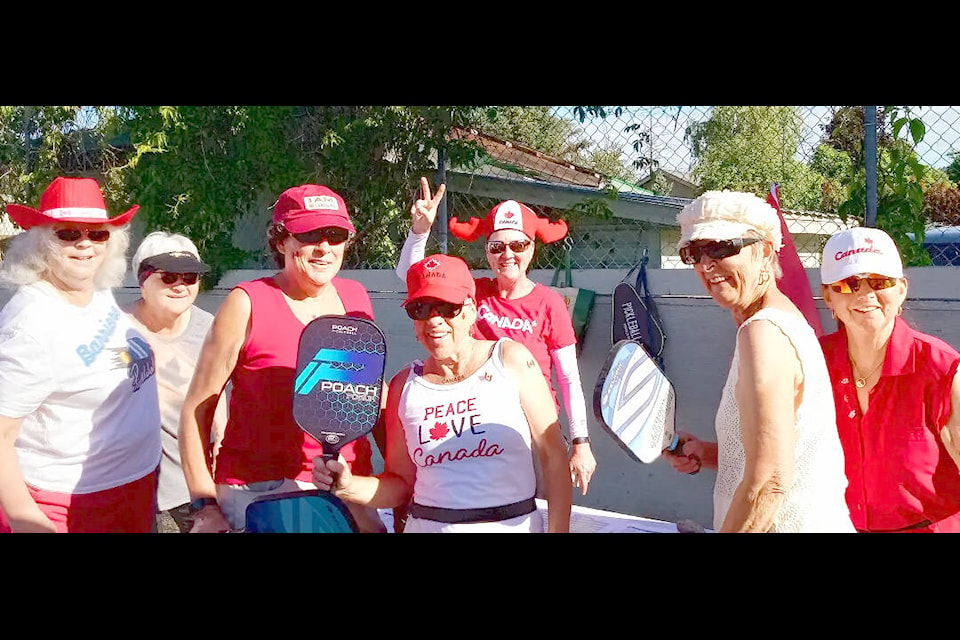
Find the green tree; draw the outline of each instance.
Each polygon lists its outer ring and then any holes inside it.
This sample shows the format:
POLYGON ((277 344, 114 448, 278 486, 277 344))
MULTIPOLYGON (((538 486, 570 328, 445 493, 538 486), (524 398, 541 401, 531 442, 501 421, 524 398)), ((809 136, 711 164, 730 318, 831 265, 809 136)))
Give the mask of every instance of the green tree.
POLYGON ((955 183, 960 182, 960 152, 952 151, 946 154, 953 159, 945 170, 949 180, 955 183))
POLYGON ((761 195, 767 193, 772 183, 780 182, 783 207, 788 209, 817 210, 821 203, 823 176, 796 160, 803 121, 794 106, 716 106, 708 120, 689 126, 684 136, 691 144, 693 156, 698 162, 693 172, 703 190, 726 189, 746 191, 761 195))
MULTIPOLYGON (((936 174, 920 162, 914 148, 925 136, 925 126, 920 119, 912 117, 908 107, 883 107, 877 113, 877 215, 876 226, 887 232, 897 244, 905 264, 915 266, 930 264, 930 257, 922 245, 926 220, 924 212, 923 185, 929 179, 935 180, 936 174), (902 138, 901 133, 909 134, 909 141, 902 138)), ((863 158, 863 107, 846 107, 839 110, 827 130, 827 144, 844 151, 851 159, 852 172, 847 199, 837 208, 842 220, 856 219, 863 220, 866 212, 866 179, 863 158)))
POLYGON ((432 150, 443 149, 452 162, 470 162, 478 152, 476 144, 447 139, 452 125, 474 126, 480 108, 467 107, 321 106, 263 106, 163 107, 122 107, 120 111, 134 147, 127 181, 131 195, 144 207, 147 230, 162 228, 194 237, 205 258, 216 268, 208 280, 215 282, 223 271, 265 259, 261 252, 238 249, 233 241, 235 223, 252 207, 265 211, 284 188, 312 181, 326 185, 343 195, 359 233, 344 266, 394 265, 398 248, 409 221, 406 211, 419 185, 419 176, 433 174, 432 150))

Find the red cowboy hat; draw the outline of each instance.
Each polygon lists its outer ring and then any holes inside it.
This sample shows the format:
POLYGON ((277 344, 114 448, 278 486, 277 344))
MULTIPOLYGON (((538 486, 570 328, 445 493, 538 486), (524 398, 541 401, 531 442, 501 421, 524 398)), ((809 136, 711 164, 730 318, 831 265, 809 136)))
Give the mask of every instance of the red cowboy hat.
POLYGON ((108 224, 114 226, 119 226, 127 223, 139 209, 139 205, 135 205, 122 215, 112 218, 108 217, 105 203, 99 184, 91 178, 56 177, 40 197, 39 210, 19 204, 6 204, 6 210, 10 218, 23 229, 60 222, 67 222, 91 224, 108 224))
POLYGON ((555 242, 567 236, 568 226, 563 220, 553 221, 540 217, 526 205, 512 200, 508 200, 495 205, 482 220, 472 216, 468 222, 461 222, 455 218, 450 219, 448 226, 453 235, 463 240, 472 241, 480 237, 487 237, 497 230, 510 229, 521 231, 532 240, 537 238, 546 243, 555 242))

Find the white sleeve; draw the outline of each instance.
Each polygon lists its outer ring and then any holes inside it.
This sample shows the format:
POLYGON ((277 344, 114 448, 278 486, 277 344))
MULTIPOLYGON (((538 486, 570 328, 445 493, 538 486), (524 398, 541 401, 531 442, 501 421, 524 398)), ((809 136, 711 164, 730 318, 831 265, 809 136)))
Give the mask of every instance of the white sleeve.
POLYGON ((421 234, 414 233, 411 229, 408 234, 403 244, 395 273, 402 281, 406 282, 406 273, 411 266, 425 257, 425 252, 427 241, 429 237, 429 231, 421 234))
POLYGON ((549 352, 556 371, 558 387, 568 419, 571 439, 588 436, 586 407, 576 354, 576 345, 572 344, 549 352))

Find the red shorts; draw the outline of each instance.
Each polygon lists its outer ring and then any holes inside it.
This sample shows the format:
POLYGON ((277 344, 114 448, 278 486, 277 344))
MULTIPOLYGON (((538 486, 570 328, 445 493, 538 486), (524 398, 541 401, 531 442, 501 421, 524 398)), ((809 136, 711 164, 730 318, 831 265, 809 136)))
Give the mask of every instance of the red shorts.
MULTIPOLYGON (((88 494, 67 494, 47 491, 28 486, 29 492, 41 510, 55 525, 58 533, 150 533, 156 508, 157 474, 156 470, 138 480, 113 488, 88 494)), ((11 533, 11 527, 4 513, 0 508, 0 533, 11 533)))

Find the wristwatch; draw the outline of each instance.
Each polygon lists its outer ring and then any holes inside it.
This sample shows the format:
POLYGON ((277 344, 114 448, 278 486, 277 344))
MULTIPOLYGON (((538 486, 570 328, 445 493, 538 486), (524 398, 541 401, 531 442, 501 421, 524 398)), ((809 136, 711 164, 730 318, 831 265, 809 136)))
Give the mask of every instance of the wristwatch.
POLYGON ((202 497, 190 502, 189 509, 190 513, 193 514, 206 507, 212 505, 218 506, 218 502, 216 498, 206 497, 202 497))

